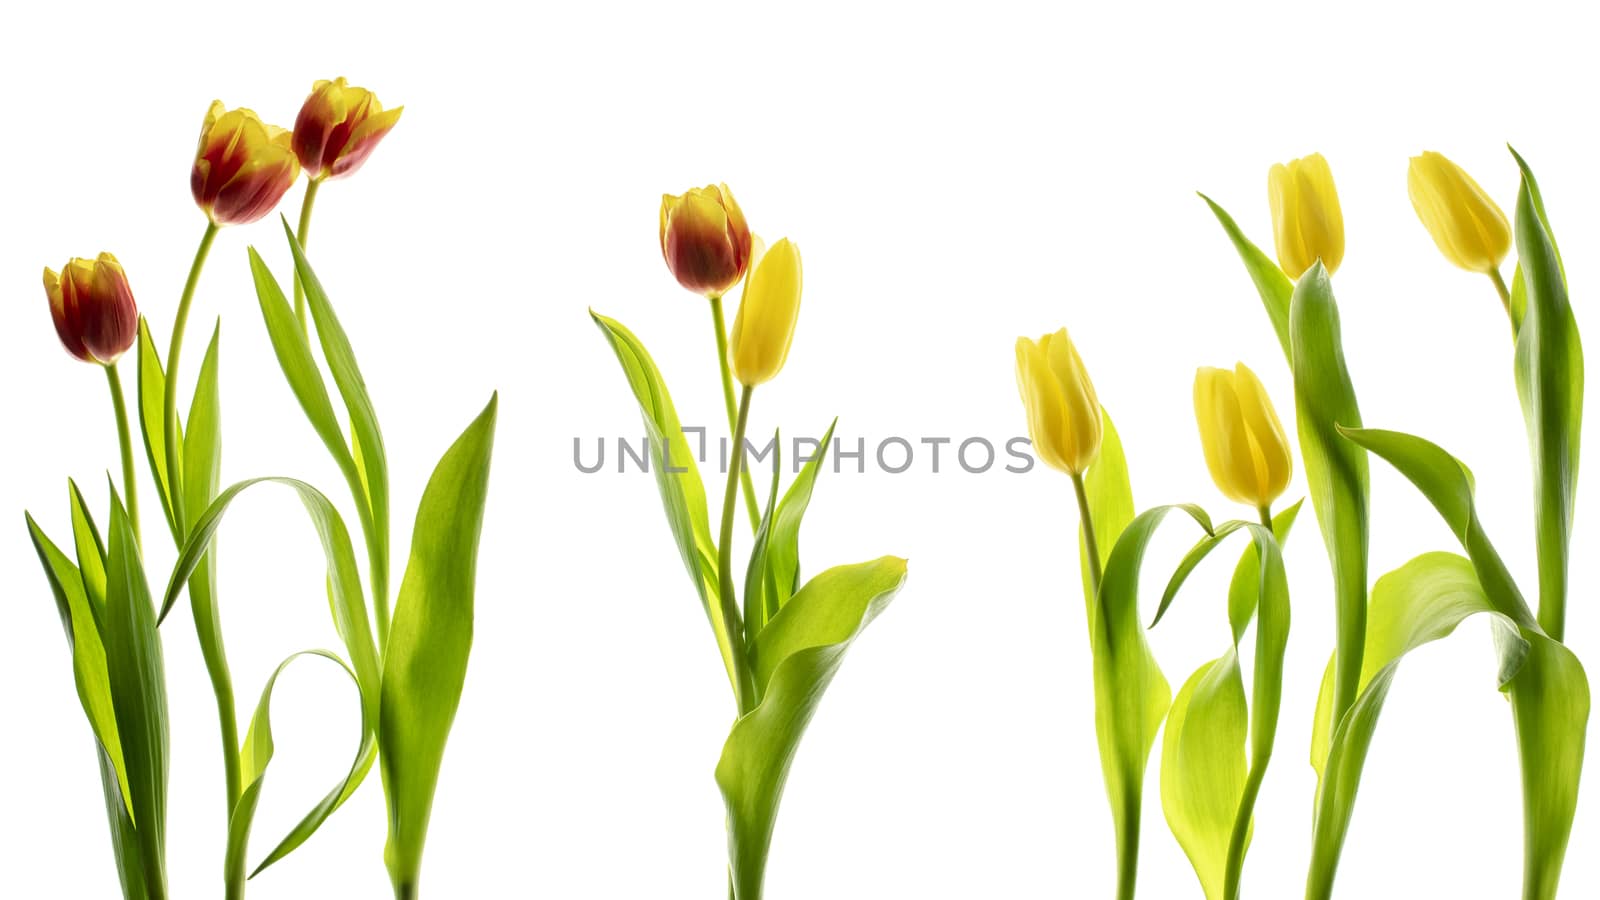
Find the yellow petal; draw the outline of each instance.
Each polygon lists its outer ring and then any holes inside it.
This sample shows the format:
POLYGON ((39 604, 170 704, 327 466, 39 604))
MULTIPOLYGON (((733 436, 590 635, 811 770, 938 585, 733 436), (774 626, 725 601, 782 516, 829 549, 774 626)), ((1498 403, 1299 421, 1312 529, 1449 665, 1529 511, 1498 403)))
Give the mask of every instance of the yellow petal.
POLYGON ((1287 437, 1264 386, 1254 372, 1241 362, 1235 368, 1234 387, 1240 412, 1251 439, 1254 458, 1257 464, 1256 506, 1267 505, 1280 496, 1287 487, 1292 474, 1292 456, 1287 437))
POLYGON ((1442 154, 1430 151, 1411 159, 1408 169, 1408 191, 1414 209, 1443 255, 1452 263, 1469 271, 1487 273, 1497 269, 1509 253, 1511 245, 1510 226, 1503 211, 1470 175, 1442 154))
POLYGON ((1029 436, 1037 456, 1046 464, 1063 472, 1072 473, 1071 462, 1063 452, 1067 444, 1066 421, 1061 389, 1050 368, 1041 345, 1025 337, 1019 337, 1015 344, 1017 384, 1026 414, 1029 436))
POLYGON ((1242 503, 1257 505, 1257 470, 1249 438, 1236 394, 1234 373, 1228 370, 1203 367, 1197 370, 1194 388, 1195 412, 1207 465, 1214 481, 1225 496, 1242 503))
POLYGON ((778 241, 765 253, 759 264, 751 269, 734 323, 730 352, 731 368, 742 385, 753 386, 771 380, 785 364, 797 322, 802 292, 802 265, 798 248, 786 238, 778 241))

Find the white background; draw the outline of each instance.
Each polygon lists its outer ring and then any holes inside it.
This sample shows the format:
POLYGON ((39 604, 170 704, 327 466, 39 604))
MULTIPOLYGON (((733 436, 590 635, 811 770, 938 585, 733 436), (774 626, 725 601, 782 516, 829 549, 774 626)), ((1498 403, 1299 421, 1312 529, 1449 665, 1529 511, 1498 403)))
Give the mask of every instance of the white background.
MULTIPOLYGON (((1534 584, 1529 475, 1503 314, 1488 282, 1449 267, 1413 217, 1404 189, 1407 156, 1437 148, 1469 168, 1510 213, 1517 179, 1503 142, 1513 140, 1538 171, 1592 348, 1600 200, 1591 135, 1595 55, 1577 18, 1492 4, 1318 8, 1108 5, 725 6, 565 4, 549 9, 454 3, 420 12, 286 3, 65 11, 57 4, 11 9, 0 43, 5 170, 0 236, 0 366, 5 424, 0 649, 0 894, 100 898, 116 892, 93 755, 53 605, 22 528, 23 507, 61 536, 68 474, 100 499, 116 451, 103 378, 62 354, 50 329, 39 269, 108 248, 119 255, 162 342, 202 223, 185 187, 197 126, 214 96, 288 126, 313 79, 344 74, 407 112, 361 173, 321 192, 311 254, 355 342, 384 424, 394 478, 397 582, 416 498, 435 459, 497 387, 502 416, 479 576, 477 646, 437 797, 423 883, 429 897, 723 897, 723 809, 711 774, 733 712, 724 677, 647 476, 576 472, 572 440, 639 436, 637 411, 586 306, 620 317, 649 344, 690 423, 722 421, 705 304, 677 287, 660 262, 656 232, 659 195, 719 179, 732 184, 758 234, 797 240, 806 265, 804 313, 787 369, 757 394, 752 431, 815 435, 837 414, 844 438, 1014 436, 1024 427, 1012 375, 1014 337, 1068 325, 1125 437, 1139 505, 1191 499, 1236 516, 1207 478, 1189 406, 1193 367, 1250 362, 1290 419, 1288 374, 1249 281, 1195 189, 1223 202, 1256 240, 1270 244, 1265 177, 1270 163, 1321 150, 1331 162, 1344 205, 1349 251, 1336 279, 1351 366, 1367 422, 1429 435, 1474 467, 1485 522, 1523 584, 1534 584)), ((1069 483, 1056 472, 970 475, 920 456, 907 474, 823 475, 802 541, 809 571, 895 552, 912 560, 908 587, 854 648, 800 750, 780 817, 768 877, 771 898, 1109 896, 1112 836, 1096 756, 1069 483)), ((1340 875, 1341 896, 1505 898, 1518 892, 1521 818, 1514 742, 1483 622, 1408 659, 1382 718, 1340 875)), ((222 233, 197 299, 185 374, 192 379, 213 317, 224 319, 224 480, 278 473, 310 478, 348 508, 343 486, 282 382, 259 319, 243 252, 253 242, 283 277, 287 256, 275 218, 222 233)), ((222 533, 221 601, 242 711, 280 658, 302 647, 335 646, 314 536, 292 495, 266 487, 240 501, 222 533)), ((1306 761, 1313 699, 1332 640, 1329 577, 1309 509, 1289 550, 1295 609, 1282 724, 1244 877, 1251 897, 1296 897, 1308 857, 1312 773, 1306 761)), ((173 718, 170 866, 174 898, 217 896, 224 829, 215 716, 185 605, 163 626, 173 718)), ((355 697, 332 669, 310 664, 285 676, 276 703, 280 754, 268 778, 252 860, 337 778, 356 741, 355 697)), ((382 799, 376 777, 309 844, 252 883, 258 898, 385 896, 382 799)), ((1453 541, 1406 483, 1374 463, 1373 575, 1453 541)), ((1221 563, 1208 567, 1152 641, 1174 686, 1225 642, 1221 563)), ((1579 656, 1600 667, 1594 476, 1581 487, 1568 635, 1579 656)), ((1192 873, 1162 820, 1153 764, 1147 788, 1143 897, 1198 897, 1192 873)), ((1591 774, 1572 839, 1563 896, 1595 896, 1600 809, 1591 774)), ((164 582, 171 559, 149 482, 144 485, 151 580, 164 582)), ((1151 592, 1192 536, 1176 524, 1152 554, 1151 592)))

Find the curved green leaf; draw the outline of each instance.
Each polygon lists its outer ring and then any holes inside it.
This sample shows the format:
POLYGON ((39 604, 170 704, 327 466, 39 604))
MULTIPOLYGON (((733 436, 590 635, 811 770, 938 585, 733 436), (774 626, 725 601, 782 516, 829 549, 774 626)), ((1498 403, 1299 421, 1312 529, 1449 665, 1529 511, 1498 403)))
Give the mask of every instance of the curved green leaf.
POLYGON ((730 876, 735 900, 760 900, 766 860, 782 790, 801 737, 851 643, 888 604, 906 579, 906 560, 884 556, 875 561, 825 570, 800 589, 761 632, 751 650, 761 702, 734 725, 715 771, 728 811, 730 876))
POLYGON ((773 469, 769 496, 753 541, 746 572, 743 617, 746 644, 751 643, 770 618, 768 596, 775 598, 776 586, 772 581, 768 563, 768 552, 771 534, 774 526, 782 468, 781 432, 775 430, 773 442, 773 469))
POLYGON ((284 217, 283 224, 295 265, 329 370, 350 418, 352 433, 352 457, 362 475, 360 501, 368 504, 374 529, 369 549, 375 555, 371 565, 375 594, 380 604, 386 604, 390 553, 389 543, 390 501, 386 451, 376 413, 348 337, 293 231, 284 217))
MULTIPOLYGON (((769 502, 768 514, 759 531, 747 576, 744 601, 747 630, 753 637, 784 606, 800 586, 799 534, 801 525, 813 493, 816 478, 826 457, 837 422, 835 418, 823 436, 816 455, 807 461, 776 507, 769 502)), ((773 499, 776 499, 777 478, 775 474, 773 499)))
POLYGON ((720 589, 717 565, 718 552, 710 531, 705 493, 695 458, 688 444, 665 383, 651 356, 637 337, 622 324, 590 310, 590 315, 615 353, 642 414, 650 449, 650 466, 655 476, 672 534, 710 622, 731 684, 738 686, 731 639, 720 611, 720 589))
MULTIPOLYGON (((181 540, 174 515, 166 469, 165 436, 163 419, 164 411, 165 373, 146 320, 141 316, 139 320, 138 339, 138 404, 139 422, 148 463, 156 484, 164 516, 175 542, 181 540)), ((183 425, 178 422, 178 436, 182 439, 183 425)))
POLYGON ((1232 644, 1222 657, 1203 666, 1187 681, 1167 718, 1162 754, 1161 795, 1168 824, 1186 852, 1208 898, 1236 898, 1253 823, 1255 801, 1273 751, 1282 696, 1283 669, 1290 619, 1287 579, 1280 551, 1301 506, 1297 503, 1275 517, 1271 533, 1263 526, 1241 522, 1227 522, 1201 541, 1174 576, 1163 602, 1164 607, 1199 560, 1232 532, 1246 528, 1253 540, 1236 566, 1229 590, 1228 607, 1232 644), (1260 612, 1251 703, 1246 706, 1237 648, 1251 617, 1260 612))
POLYGON ((1207 204, 1220 223, 1242 260, 1260 297, 1286 358, 1292 365, 1293 351, 1290 329, 1291 298, 1295 285, 1275 262, 1246 237, 1231 216, 1202 192, 1198 194, 1207 204))
POLYGON ((400 585, 384 666, 377 734, 389 808, 389 834, 384 856, 398 896, 412 896, 417 881, 430 813, 448 735, 461 697, 472 640, 477 553, 486 498, 498 402, 497 394, 444 454, 427 483, 416 513, 410 558, 400 585))
MULTIPOLYGON (((272 694, 279 676, 297 659, 308 656, 322 657, 338 665, 360 692, 359 677, 335 654, 326 650, 308 650, 292 654, 278 665, 264 687, 240 752, 243 790, 230 819, 226 855, 228 861, 225 872, 243 871, 249 836, 267 769, 275 752, 270 712, 272 694)), ((253 877, 303 844, 358 788, 376 759, 375 723, 363 720, 359 748, 347 774, 290 831, 251 873, 253 877)), ((365 711, 370 705, 364 702, 360 705, 365 711)))
POLYGON ((1365 453, 1339 436, 1339 426, 1361 426, 1361 417, 1343 353, 1339 317, 1328 274, 1319 262, 1304 274, 1293 291, 1290 313, 1290 330, 1299 439, 1309 491, 1333 571, 1336 626, 1336 668, 1332 712, 1336 718, 1356 700, 1365 639, 1369 540, 1369 471, 1365 453))
POLYGON ((1095 697, 1096 732, 1103 773, 1116 831, 1121 884, 1131 887, 1137 861, 1144 775, 1151 747, 1170 706, 1171 690, 1152 654, 1137 609, 1139 575, 1147 546, 1164 517, 1174 509, 1182 509, 1208 533, 1213 530, 1206 514, 1196 506, 1158 506, 1136 516, 1121 533, 1108 557, 1098 598, 1091 610, 1091 639, 1095 697))
POLYGON ((162 618, 170 611, 182 587, 205 557, 231 503, 244 491, 258 484, 276 483, 293 489, 300 498, 318 533, 328 567, 330 605, 336 629, 350 656, 370 719, 376 722, 376 707, 380 693, 380 667, 349 534, 341 516, 325 495, 309 484, 291 478, 265 477, 239 482, 222 491, 197 519, 169 578, 161 611, 162 618))
MULTIPOLYGON (((1134 517, 1135 510, 1127 464, 1121 440, 1109 414, 1102 409, 1102 441, 1100 451, 1095 461, 1084 474, 1085 488, 1102 569, 1107 563, 1115 544, 1134 517)), ((1092 623, 1096 598, 1091 579, 1083 526, 1079 523, 1079 557, 1081 578, 1087 613, 1092 623)))
POLYGON ((1515 214, 1515 233, 1525 308, 1516 330, 1515 378, 1526 425, 1532 458, 1536 500, 1535 517, 1539 579, 1539 620, 1546 634, 1558 641, 1564 637, 1570 537, 1579 468, 1584 372, 1581 340, 1568 296, 1564 272, 1531 170, 1520 156, 1516 156, 1523 177, 1515 214))

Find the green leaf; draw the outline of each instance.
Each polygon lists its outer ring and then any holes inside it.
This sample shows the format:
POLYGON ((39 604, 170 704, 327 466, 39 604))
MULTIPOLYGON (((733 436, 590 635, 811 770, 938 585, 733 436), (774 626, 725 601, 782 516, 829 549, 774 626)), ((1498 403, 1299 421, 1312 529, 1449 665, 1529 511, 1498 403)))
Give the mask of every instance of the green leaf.
POLYGON ((782 499, 768 514, 770 524, 764 519, 756 541, 756 549, 752 551, 744 601, 747 630, 753 635, 777 614, 800 586, 799 531, 837 423, 836 418, 826 431, 815 456, 807 461, 782 499))
POLYGON ((1340 437, 1339 426, 1361 426, 1361 417, 1343 353, 1338 311, 1327 272, 1318 262, 1301 277, 1291 299, 1290 329, 1299 441, 1309 490, 1333 571, 1336 630, 1336 668, 1332 715, 1338 718, 1355 700, 1365 641, 1369 539, 1369 471, 1364 451, 1340 437))
MULTIPOLYGON (((266 683, 246 734, 240 756, 244 788, 231 816, 227 848, 227 872, 242 871, 251 827, 268 766, 275 752, 270 714, 271 698, 278 678, 290 664, 303 657, 322 657, 335 663, 352 681, 360 694, 359 677, 335 654, 326 650, 310 650, 296 653, 283 660, 266 683)), ((291 830, 252 872, 252 877, 299 847, 356 791, 377 757, 376 723, 365 720, 365 711, 373 706, 362 700, 363 718, 360 745, 348 772, 291 830)))
MULTIPOLYGON (((138 336, 138 401, 139 422, 148 463, 155 480, 163 513, 175 542, 181 540, 173 510, 166 468, 164 413, 165 376, 161 360, 150 333, 147 321, 140 316, 138 336)), ((181 439, 183 428, 180 421, 178 433, 181 439)))
POLYGON ((131 813, 139 844, 147 891, 155 896, 165 896, 165 844, 169 749, 167 702, 163 657, 149 592, 131 524, 113 490, 107 574, 107 604, 104 640, 108 680, 127 773, 131 813))
POLYGON ((378 736, 389 805, 389 836, 384 856, 398 895, 416 886, 430 812, 448 734, 460 700, 472 640, 476 565, 497 412, 497 395, 443 456, 430 479, 418 507, 410 557, 400 588, 385 659, 378 736))
MULTIPOLYGON (((1542 195, 1530 168, 1514 148, 1507 147, 1517 161, 1533 207, 1548 236, 1564 281, 1565 277, 1564 263, 1561 258, 1559 248, 1549 224, 1542 195)), ((1526 311, 1527 304, 1526 283, 1520 262, 1514 270, 1514 275, 1511 287, 1511 298, 1510 309, 1513 325, 1513 334, 1520 330, 1521 323, 1526 311)))
MULTIPOLYGON (((377 529, 374 520, 374 504, 369 501, 365 469, 380 466, 377 462, 358 465, 352 447, 348 444, 306 337, 288 300, 265 263, 252 246, 249 255, 258 300, 274 351, 287 381, 313 428, 328 450, 345 479, 356 504, 372 572, 386 578, 387 528, 377 529)), ((375 596, 380 612, 386 608, 384 597, 375 596)), ((381 439, 374 454, 381 456, 381 439)))
POLYGON ((1292 363, 1293 355, 1290 325, 1291 313, 1291 299, 1295 285, 1275 262, 1246 237, 1230 215, 1203 193, 1199 195, 1209 206, 1237 251, 1258 292, 1287 360, 1292 363))
POLYGON ((75 481, 69 479, 69 501, 75 549, 78 560, 78 571, 82 578, 82 586, 91 601, 90 608, 97 629, 103 629, 103 612, 106 601, 106 550, 103 540, 90 512, 88 505, 75 481))
POLYGON ((47 536, 30 515, 25 515, 29 534, 55 598, 71 652, 74 678, 79 700, 99 747, 114 775, 111 780, 126 814, 131 814, 129 783, 113 704, 105 650, 97 618, 77 567, 47 536))
POLYGON ((337 631, 347 651, 361 687, 369 718, 375 721, 380 684, 380 666, 349 533, 341 516, 325 495, 307 483, 290 478, 266 477, 238 482, 221 492, 196 520, 188 540, 184 543, 167 585, 161 610, 163 619, 170 610, 183 586, 209 552, 211 544, 232 502, 244 491, 258 484, 274 483, 294 489, 306 509, 318 534, 328 567, 329 604, 337 631))
POLYGON ((1110 552, 1096 603, 1092 605, 1090 626, 1095 696, 1095 725, 1101 763, 1117 836, 1119 883, 1130 886, 1137 862, 1144 775, 1151 747, 1170 706, 1171 690, 1152 654, 1137 609, 1139 576, 1145 552, 1160 523, 1173 509, 1182 509, 1209 534, 1213 529, 1205 513, 1196 506, 1157 506, 1138 515, 1122 532, 1110 552))
MULTIPOLYGON (((1085 489, 1102 569, 1106 565, 1115 544, 1134 517, 1134 504, 1128 470, 1122 443, 1109 414, 1102 409, 1102 441, 1099 455, 1085 473, 1085 489)), ((1079 557, 1082 586, 1089 622, 1093 621, 1096 598, 1092 584, 1086 543, 1083 539, 1083 525, 1079 524, 1079 557)))
POLYGON ((328 367, 350 417, 353 455, 362 476, 361 483, 364 489, 361 500, 368 504, 375 529, 370 548, 375 555, 372 565, 375 595, 386 597, 389 567, 389 483, 385 447, 375 410, 349 340, 323 288, 286 219, 283 224, 298 273, 328 367))
MULTIPOLYGON (((1524 791, 1524 898, 1554 898, 1575 812, 1589 704, 1588 684, 1580 663, 1571 653, 1544 633, 1479 520, 1474 501, 1472 480, 1464 465, 1436 445, 1411 435, 1379 430, 1348 430, 1347 437, 1393 464, 1433 505, 1464 547, 1483 603, 1505 622, 1496 633, 1502 656, 1499 682, 1510 694, 1518 740, 1524 791)), ((1348 786, 1352 803, 1354 782, 1348 786)), ((1370 712, 1375 725, 1377 710, 1370 712)))
POLYGON ((743 617, 747 645, 754 641, 775 610, 769 611, 769 596, 776 595, 776 585, 772 583, 768 563, 768 548, 775 517, 782 469, 781 432, 775 431, 773 444, 774 452, 772 464, 773 468, 769 497, 752 543, 746 574, 743 617))
POLYGON ((1568 581, 1570 533, 1577 488, 1584 382, 1583 353, 1577 326, 1568 298, 1565 276, 1532 172, 1520 156, 1516 156, 1523 178, 1515 215, 1515 232, 1525 307, 1516 332, 1515 378, 1526 425, 1532 458, 1536 498, 1535 517, 1539 579, 1539 619, 1547 635, 1558 641, 1564 637, 1568 581))
POLYGON ((1163 601, 1164 608, 1200 558, 1235 530, 1248 529, 1253 540, 1236 566, 1229 591, 1228 606, 1232 644, 1222 657, 1202 667, 1185 683, 1168 716, 1163 744, 1161 792, 1166 820, 1188 856, 1208 898, 1236 898, 1257 795, 1273 751, 1282 694, 1283 666, 1290 619, 1286 576, 1280 550, 1298 514, 1299 502, 1275 517, 1272 532, 1251 523, 1229 522, 1209 534, 1180 566, 1163 601), (1238 647, 1251 617, 1260 611, 1251 704, 1245 702, 1238 647), (1246 759, 1247 727, 1251 745, 1246 759))
POLYGON ((906 580, 906 561, 896 557, 884 557, 870 562, 833 568, 820 573, 798 591, 761 632, 751 650, 761 702, 734 725, 715 771, 728 811, 730 875, 735 900, 760 900, 767 854, 784 785, 802 735, 852 642, 887 605, 906 580))
POLYGON ((738 686, 730 634, 725 631, 720 614, 720 590, 716 547, 710 531, 704 488, 694 456, 682 432, 682 428, 665 383, 647 350, 634 334, 618 322, 590 310, 590 314, 615 353, 640 408, 650 447, 650 461, 673 536, 714 633, 731 684, 738 686))
POLYGON ((1523 757, 1526 859, 1524 898, 1553 898, 1574 809, 1590 693, 1581 667, 1570 651, 1534 630, 1519 627, 1503 614, 1479 582, 1480 567, 1456 554, 1436 552, 1422 555, 1378 579, 1373 589, 1359 698, 1330 734, 1315 737, 1327 745, 1314 827, 1313 855, 1307 890, 1307 900, 1323 900, 1332 896, 1334 875, 1353 811, 1359 781, 1385 698, 1404 655, 1422 645, 1447 636, 1468 616, 1487 612, 1496 624, 1499 679, 1510 697, 1523 757))

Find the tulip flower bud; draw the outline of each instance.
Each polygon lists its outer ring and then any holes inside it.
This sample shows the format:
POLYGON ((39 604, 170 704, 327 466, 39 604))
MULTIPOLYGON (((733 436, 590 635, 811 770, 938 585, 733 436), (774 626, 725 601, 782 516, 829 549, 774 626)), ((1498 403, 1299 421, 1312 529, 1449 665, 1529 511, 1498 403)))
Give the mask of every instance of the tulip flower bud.
POLYGON ((1297 279, 1320 258, 1330 275, 1338 269, 1344 255, 1344 229, 1341 210, 1328 162, 1321 154, 1315 153, 1304 158, 1273 166, 1269 172, 1269 200, 1273 219, 1276 249, 1280 266, 1289 277, 1297 279))
POLYGON ((751 262, 753 238, 743 214, 726 184, 691 189, 681 196, 663 195, 660 214, 660 240, 663 256, 671 272, 681 285, 692 292, 709 297, 721 297, 744 277, 751 262))
POLYGON ((777 375, 785 363, 797 322, 802 290, 802 268, 799 250, 788 238, 777 242, 751 264, 731 333, 730 364, 734 376, 745 386, 752 387, 770 380, 777 375))
POLYGON ((1228 498, 1258 509, 1266 508, 1286 489, 1292 472, 1292 457, 1287 438, 1263 385, 1250 369, 1240 362, 1234 371, 1206 367, 1198 368, 1194 386, 1195 410, 1206 461, 1214 482, 1228 498))
POLYGON ((1429 151, 1411 159, 1408 171, 1408 191, 1415 211, 1443 255, 1451 262, 1465 270, 1487 274, 1497 270, 1510 251, 1512 240, 1509 224, 1504 212, 1468 173, 1440 153, 1429 151))
POLYGON ((345 78, 339 77, 332 81, 322 80, 317 81, 298 114, 293 130, 292 147, 307 175, 314 180, 344 177, 358 170, 381 140, 399 120, 403 107, 385 111, 376 95, 363 88, 349 86, 345 78))
POLYGON ((138 330, 138 310, 124 271, 111 253, 101 253, 95 260, 72 258, 59 275, 46 267, 43 279, 55 328, 64 348, 80 361, 111 365, 134 344, 138 330))
POLYGON ((1092 382, 1065 328, 1034 341, 1020 336, 1016 343, 1017 383, 1027 414, 1029 435, 1040 459, 1052 467, 1073 475, 1081 475, 1097 458, 1102 438, 1102 413, 1092 382))
POLYGON ((191 190, 196 203, 218 225, 243 224, 257 221, 269 213, 298 178, 300 166, 292 148, 290 133, 282 128, 264 124, 252 110, 244 109, 226 110, 220 101, 214 101, 205 118, 191 175, 191 190))

